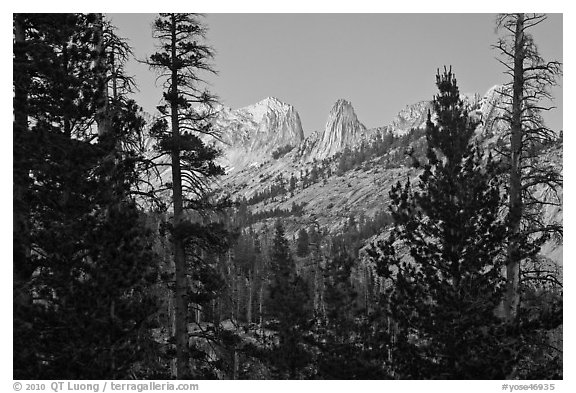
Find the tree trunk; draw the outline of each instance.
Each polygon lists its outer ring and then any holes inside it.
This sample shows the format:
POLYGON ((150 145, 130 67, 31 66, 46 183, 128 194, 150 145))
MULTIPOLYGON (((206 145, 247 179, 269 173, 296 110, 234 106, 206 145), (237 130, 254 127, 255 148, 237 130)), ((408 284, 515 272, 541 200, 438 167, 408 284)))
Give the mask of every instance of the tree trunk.
MULTIPOLYGON (((174 250, 175 272, 175 309, 176 345, 177 379, 185 379, 189 376, 188 363, 188 341, 187 318, 188 309, 186 264, 185 253, 185 245, 183 239, 179 236, 172 235, 174 250)), ((171 35, 172 34, 171 44, 172 66, 170 94, 172 136, 175 142, 179 137, 179 129, 178 106, 177 100, 178 92, 178 83, 176 43, 176 20, 172 17, 171 35)), ((171 160, 173 191, 173 204, 174 209, 173 228, 177 229, 183 218, 182 180, 181 176, 180 157, 180 152, 176 146, 171 153, 171 160)))
POLYGON ((314 256, 314 293, 313 304, 314 310, 318 315, 325 316, 325 308, 323 302, 323 281, 320 263, 321 265, 320 247, 319 243, 315 245, 314 256))
POLYGON ((258 306, 259 314, 259 327, 262 333, 263 331, 263 291, 264 283, 262 280, 260 284, 259 297, 259 302, 258 306))
POLYGON ((201 323, 202 319, 202 306, 199 304, 194 304, 195 312, 195 323, 199 325, 201 323))
POLYGON ((118 101, 118 92, 117 79, 118 79, 116 66, 115 62, 116 58, 115 59, 116 54, 114 48, 111 48, 112 52, 110 58, 110 63, 112 79, 112 98, 115 103, 118 101))
POLYGON ((211 302, 211 309, 212 317, 211 319, 213 324, 219 324, 220 322, 219 314, 220 316, 219 310, 219 306, 216 299, 212 299, 211 302))
MULTIPOLYGON (((176 318, 175 311, 174 298, 169 296, 168 299, 168 316, 170 323, 170 331, 169 329, 170 336, 176 337, 176 318)), ((172 358, 170 362, 170 369, 172 377, 177 378, 177 368, 176 359, 172 358)))
POLYGON ((314 250, 313 255, 314 272, 313 283, 313 308, 316 314, 319 310, 319 284, 318 275, 319 277, 318 260, 316 250, 314 250))
POLYGON ((369 295, 370 281, 369 277, 368 270, 367 268, 364 268, 364 278, 365 282, 364 291, 364 304, 367 316, 370 309, 369 306, 369 295))
POLYGON ((238 380, 239 362, 238 352, 236 348, 234 348, 233 353, 233 368, 232 379, 234 380, 238 380))
POLYGON ((507 254, 508 259, 506 269, 507 284, 505 306, 505 316, 508 322, 516 321, 520 300, 519 278, 520 274, 520 256, 519 252, 520 234, 520 224, 523 211, 521 177, 522 135, 522 106, 524 86, 524 67, 523 63, 525 58, 524 47, 525 39, 523 31, 524 25, 524 14, 517 14, 514 49, 514 71, 513 88, 511 134, 510 190, 509 203, 509 223, 510 239, 507 254))
POLYGON ((26 145, 26 137, 28 133, 28 88, 30 84, 30 76, 23 66, 26 62, 25 35, 23 16, 19 14, 14 14, 14 62, 20 69, 14 71, 14 84, 13 107, 14 113, 13 136, 13 158, 14 162, 13 171, 13 260, 14 300, 15 304, 30 304, 31 298, 25 287, 29 280, 33 270, 29 266, 30 249, 29 206, 25 199, 25 195, 29 186, 29 172, 26 154, 22 147, 26 145))
POLYGON ((253 296, 252 273, 250 270, 249 275, 247 279, 248 294, 247 307, 246 316, 247 324, 251 324, 252 322, 252 308, 253 296))
POLYGON ((97 13, 96 18, 95 27, 97 31, 97 40, 95 48, 96 54, 96 66, 98 82, 98 95, 96 103, 96 114, 95 118, 97 122, 98 134, 99 138, 101 138, 110 131, 110 117, 108 107, 108 91, 107 68, 107 62, 104 44, 104 35, 103 18, 101 13, 97 13))
POLYGON ((234 273, 235 279, 235 321, 239 321, 240 320, 241 292, 241 282, 239 274, 237 273, 235 268, 235 275, 234 273))
POLYGON ((236 305, 238 301, 237 294, 236 271, 233 262, 234 258, 233 254, 233 250, 230 248, 228 251, 228 257, 227 270, 228 276, 230 280, 230 288, 231 294, 230 292, 231 297, 229 314, 232 321, 236 321, 238 316, 236 313, 236 305))

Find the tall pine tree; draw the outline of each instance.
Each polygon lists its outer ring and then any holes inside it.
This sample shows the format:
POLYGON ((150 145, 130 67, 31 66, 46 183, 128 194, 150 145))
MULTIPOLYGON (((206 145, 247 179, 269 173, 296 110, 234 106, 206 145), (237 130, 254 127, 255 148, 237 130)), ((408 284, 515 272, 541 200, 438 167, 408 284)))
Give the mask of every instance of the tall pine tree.
POLYGON ((14 337, 14 375, 20 378, 126 378, 149 366, 143 355, 143 348, 153 346, 147 321, 156 310, 153 299, 147 292, 148 284, 155 280, 154 256, 149 247, 150 235, 128 192, 135 177, 132 157, 121 154, 110 160, 115 150, 114 134, 133 133, 143 124, 131 106, 113 120, 109 140, 99 139, 95 124, 96 108, 102 92, 97 83, 101 67, 97 66, 98 16, 90 14, 27 14, 14 16, 15 30, 14 54, 15 78, 14 168, 15 174, 15 212, 18 219, 14 229, 18 244, 14 254, 15 278, 14 337))
MULTIPOLYGON (((504 106, 500 108, 503 112, 502 119, 509 125, 503 139, 502 144, 503 161, 508 165, 507 181, 509 193, 508 208, 508 223, 511 236, 508 248, 507 277, 507 292, 505 310, 508 321, 512 324, 518 323, 521 300, 521 278, 535 278, 522 273, 521 263, 533 257, 534 253, 522 253, 521 244, 529 240, 537 248, 553 234, 562 237, 562 225, 557 223, 545 223, 542 217, 543 206, 562 206, 562 201, 557 192, 562 187, 562 175, 555 166, 540 159, 544 152, 543 147, 548 146, 559 136, 544 123, 542 113, 555 108, 542 103, 553 98, 549 89, 557 84, 557 79, 561 74, 561 63, 557 61, 546 61, 541 55, 530 32, 533 28, 546 20, 546 14, 499 14, 497 25, 504 34, 495 47, 501 52, 503 60, 499 60, 506 69, 506 73, 512 79, 500 93, 504 106)), ((558 316, 563 312, 558 308, 558 316)))
POLYGON ((561 351, 550 341, 553 335, 562 336, 561 329, 563 309, 561 275, 556 267, 539 254, 540 248, 546 241, 562 242, 563 224, 554 217, 546 217, 544 212, 552 207, 562 207, 562 173, 557 164, 548 159, 551 151, 556 155, 560 132, 550 129, 544 122, 543 113, 555 108, 549 104, 553 99, 550 89, 558 84, 558 79, 562 74, 562 64, 558 61, 544 60, 532 34, 536 26, 546 21, 547 15, 516 13, 498 15, 497 27, 503 34, 495 47, 502 54, 499 60, 510 80, 499 92, 501 119, 505 126, 499 141, 502 162, 507 168, 505 176, 508 193, 507 214, 510 237, 506 269, 507 289, 504 313, 509 324, 520 331, 525 338, 523 366, 518 368, 519 375, 544 375, 548 377, 561 375, 561 351), (523 248, 523 244, 530 244, 529 249, 523 248))
POLYGON ((175 285, 174 289, 175 307, 176 374, 179 380, 194 376, 195 366, 190 367, 188 327, 191 296, 198 296, 198 288, 193 288, 193 273, 203 261, 201 248, 225 248, 225 240, 223 227, 212 223, 204 224, 197 214, 193 220, 190 212, 202 213, 214 207, 208 200, 211 179, 224 173, 223 168, 213 163, 219 152, 204 142, 201 135, 213 135, 210 121, 215 113, 212 108, 216 98, 206 90, 202 83, 203 72, 214 72, 209 62, 213 57, 213 50, 203 43, 206 29, 200 22, 198 14, 161 14, 154 22, 154 36, 159 42, 159 51, 151 55, 146 63, 159 72, 164 84, 163 103, 158 108, 162 114, 153 127, 153 134, 157 139, 160 158, 156 165, 171 168, 171 181, 164 186, 171 191, 173 214, 171 230, 175 270, 175 285), (168 160, 162 161, 163 155, 168 160))
POLYGON ((504 280, 502 273, 507 232, 505 224, 499 217, 502 196, 496 174, 496 166, 490 156, 486 157, 473 141, 473 134, 477 124, 469 118, 465 103, 461 100, 454 73, 446 70, 435 79, 440 93, 434 98, 434 116, 428 115, 426 135, 428 145, 427 158, 418 183, 414 186, 408 181, 405 185, 397 184, 390 192, 394 225, 388 239, 377 243, 368 253, 376 263, 379 272, 389 283, 387 291, 387 310, 395 328, 388 331, 392 354, 389 365, 395 378, 432 378, 455 379, 504 378, 509 374, 511 357, 506 344, 500 335, 501 323, 495 312, 503 298, 504 280))

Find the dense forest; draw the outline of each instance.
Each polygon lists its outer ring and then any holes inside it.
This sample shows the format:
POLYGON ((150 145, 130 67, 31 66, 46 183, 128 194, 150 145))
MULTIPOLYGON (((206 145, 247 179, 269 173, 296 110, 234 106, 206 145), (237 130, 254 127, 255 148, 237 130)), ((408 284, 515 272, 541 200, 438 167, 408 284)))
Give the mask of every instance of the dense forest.
MULTIPOLYGON (((218 116, 216 95, 209 91, 203 75, 214 73, 215 50, 206 44, 207 28, 196 14, 159 14, 152 28, 157 50, 144 61, 164 87, 157 116, 147 116, 131 96, 138 83, 123 68, 133 55, 127 40, 119 35, 105 14, 13 14, 13 378, 19 379, 563 379, 562 356, 563 294, 561 274, 549 270, 539 251, 550 238, 562 242, 562 225, 543 220, 545 207, 563 201, 543 198, 562 188, 562 170, 541 159, 550 148, 562 148, 561 134, 547 128, 540 113, 548 109, 541 103, 561 73, 561 63, 541 58, 529 29, 547 18, 538 14, 505 14, 496 21, 502 37, 494 46, 510 80, 503 93, 502 121, 508 126, 493 148, 486 148, 474 135, 479 122, 463 100, 452 67, 436 71, 436 90, 425 126, 400 136, 384 128, 371 140, 313 164, 300 173, 276 177, 247 199, 216 188, 213 180, 226 174, 218 159, 222 152, 206 138, 218 136, 212 121, 218 116), (291 209, 266 208, 267 203, 349 172, 374 167, 386 169, 409 167, 418 172, 416 180, 401 180, 389 191, 390 201, 372 216, 350 215, 336 234, 316 223, 302 223, 291 237, 286 229, 302 216, 306 204, 293 204, 291 209)), ((292 145, 271 152, 275 161, 296 150, 292 145)))

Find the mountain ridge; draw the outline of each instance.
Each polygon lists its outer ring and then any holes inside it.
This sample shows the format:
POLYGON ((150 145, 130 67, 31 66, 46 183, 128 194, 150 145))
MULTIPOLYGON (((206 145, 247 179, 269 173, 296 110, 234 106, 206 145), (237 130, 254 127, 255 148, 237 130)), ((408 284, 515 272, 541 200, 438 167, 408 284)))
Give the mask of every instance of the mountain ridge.
MULTIPOLYGON (((337 232, 345 226, 351 216, 372 218, 386 210, 389 201, 388 190, 399 181, 417 182, 419 173, 412 168, 406 150, 425 155, 424 125, 431 107, 429 101, 421 101, 405 107, 388 125, 367 130, 356 116, 352 103, 343 99, 336 101, 330 112, 323 132, 313 132, 305 138, 296 108, 270 96, 253 105, 237 109, 221 107, 214 121, 215 126, 223 131, 221 147, 223 155, 221 159, 228 172, 214 183, 216 193, 225 192, 236 200, 245 202, 262 223, 279 212, 286 218, 287 234, 293 235, 304 225, 319 225, 331 232, 337 232), (290 218, 291 212, 297 212, 297 216, 290 218)), ((476 136, 485 148, 490 149, 499 137, 501 125, 495 122, 500 116, 498 86, 494 86, 482 97, 464 98, 470 115, 480 121, 476 136)), ((562 263, 562 246, 549 243, 545 254, 562 263)), ((562 148, 550 149, 550 158, 558 168, 562 168, 562 148)), ((562 209, 548 212, 548 216, 562 220, 562 209)), ((168 168, 162 175, 167 182, 170 174, 168 168)))
MULTIPOLYGON (((275 211, 282 212, 287 228, 287 234, 293 235, 303 226, 318 225, 334 233, 344 228, 350 216, 371 218, 384 211, 389 201, 388 191, 398 181, 417 182, 419 172, 410 167, 410 160, 404 157, 407 148, 423 149, 425 140, 423 130, 432 107, 431 101, 421 101, 404 107, 388 125, 367 129, 356 116, 352 103, 344 99, 340 99, 335 102, 328 116, 325 129, 321 132, 316 131, 310 134, 291 150, 277 159, 269 155, 257 165, 241 168, 224 177, 219 184, 220 189, 227 190, 239 200, 245 200, 253 212, 260 217, 265 217, 275 211), (352 155, 359 151, 376 143, 381 143, 386 137, 395 141, 375 156, 368 156, 359 164, 345 164, 353 158, 342 154, 348 146, 352 155), (289 211, 299 211, 298 215, 291 217, 289 211)), ((499 117, 498 96, 499 86, 495 86, 482 96, 477 95, 463 97, 471 115, 480 121, 476 135, 487 142, 493 120, 499 117)), ((546 247, 546 255, 561 263, 562 257, 562 246, 551 243, 546 247)), ((550 153, 561 167, 562 149, 551 149, 550 153)), ((562 219, 561 210, 548 214, 555 219, 562 219)))

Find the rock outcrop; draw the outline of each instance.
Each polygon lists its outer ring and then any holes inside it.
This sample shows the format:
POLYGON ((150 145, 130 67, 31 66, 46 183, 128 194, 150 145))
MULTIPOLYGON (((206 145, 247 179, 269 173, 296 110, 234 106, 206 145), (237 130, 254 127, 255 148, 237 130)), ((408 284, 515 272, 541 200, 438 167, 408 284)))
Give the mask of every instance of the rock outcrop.
POLYGON ((312 152, 313 157, 320 160, 331 156, 343 150, 345 146, 352 146, 366 135, 366 127, 359 121, 351 103, 343 99, 339 99, 334 105, 331 110, 323 133, 316 147, 312 152))
POLYGON ((288 146, 296 147, 305 139, 299 115, 293 106, 282 102, 276 98, 269 97, 253 105, 237 109, 222 107, 214 122, 214 129, 220 132, 222 143, 221 147, 224 152, 225 164, 229 170, 240 169, 247 166, 260 163, 271 156, 272 152, 288 146))
POLYGON ((391 123, 391 127, 395 135, 401 136, 416 128, 424 128, 426 125, 428 111, 432 111, 432 103, 429 101, 421 101, 412 105, 408 105, 398 113, 391 123))

